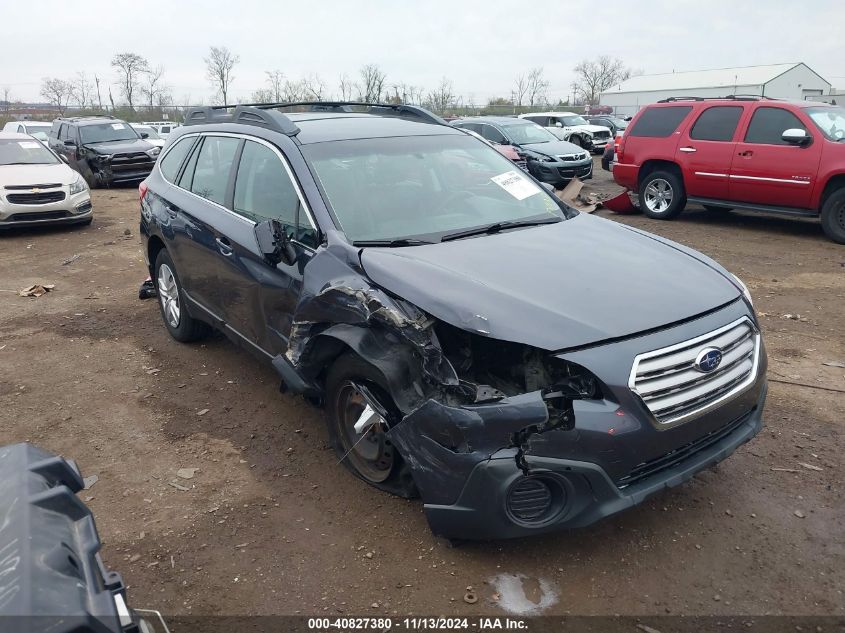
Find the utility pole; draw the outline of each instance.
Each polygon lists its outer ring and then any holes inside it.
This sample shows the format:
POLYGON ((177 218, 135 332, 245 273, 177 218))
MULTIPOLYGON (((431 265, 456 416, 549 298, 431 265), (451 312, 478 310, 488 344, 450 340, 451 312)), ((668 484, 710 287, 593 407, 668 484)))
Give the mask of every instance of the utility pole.
POLYGON ((94 77, 96 86, 98 101, 99 109, 102 111, 103 108, 100 90, 100 81, 96 73, 94 77))

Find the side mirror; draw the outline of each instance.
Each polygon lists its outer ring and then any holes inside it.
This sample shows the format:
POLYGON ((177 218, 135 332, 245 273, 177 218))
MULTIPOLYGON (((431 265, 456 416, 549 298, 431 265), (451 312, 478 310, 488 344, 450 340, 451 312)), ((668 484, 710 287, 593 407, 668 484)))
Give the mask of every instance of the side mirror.
POLYGON ((563 127, 562 123, 559 121, 558 120, 555 124, 555 128, 556 127, 560 128, 563 127))
POLYGON ((76 142, 72 139, 67 139, 64 141, 64 145, 67 146, 76 146, 76 142))
POLYGON ((145 132, 141 132, 140 134, 140 138, 142 139, 146 139, 149 138, 149 134, 145 132))
POLYGON ((296 251, 291 243, 287 234, 278 220, 266 220, 257 224, 254 230, 259 250, 266 261, 274 266, 282 262, 291 266, 297 259, 296 251))
POLYGON ((804 129, 793 128, 785 130, 782 134, 782 140, 788 143, 800 146, 810 144, 811 138, 804 129))

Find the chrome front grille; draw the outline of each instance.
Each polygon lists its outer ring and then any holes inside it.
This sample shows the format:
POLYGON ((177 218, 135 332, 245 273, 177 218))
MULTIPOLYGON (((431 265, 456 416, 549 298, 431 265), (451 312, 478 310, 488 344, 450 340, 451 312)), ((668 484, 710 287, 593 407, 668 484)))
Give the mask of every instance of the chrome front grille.
POLYGON ((665 425, 677 423, 702 414, 747 389, 756 380, 759 357, 760 336, 750 319, 743 317, 735 322, 702 336, 668 347, 638 355, 634 362, 628 386, 640 397, 660 424, 665 425), (706 373, 696 367, 696 357, 706 348, 717 348, 721 353, 721 361, 715 369, 706 373))

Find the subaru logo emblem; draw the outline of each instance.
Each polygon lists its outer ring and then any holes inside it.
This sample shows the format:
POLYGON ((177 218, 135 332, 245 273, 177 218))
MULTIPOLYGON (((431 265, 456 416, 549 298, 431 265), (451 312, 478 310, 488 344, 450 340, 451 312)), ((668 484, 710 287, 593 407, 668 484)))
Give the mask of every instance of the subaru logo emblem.
POLYGON ((703 349, 697 354, 694 365, 695 369, 703 373, 709 373, 715 370, 720 364, 722 360, 722 354, 721 350, 715 347, 708 347, 703 349))

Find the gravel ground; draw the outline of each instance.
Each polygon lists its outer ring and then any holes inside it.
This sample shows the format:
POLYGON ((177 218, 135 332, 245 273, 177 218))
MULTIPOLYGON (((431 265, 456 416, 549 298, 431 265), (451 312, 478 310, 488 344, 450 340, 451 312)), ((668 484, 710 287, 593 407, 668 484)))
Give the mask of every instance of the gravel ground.
MULTIPOLYGON (((641 216, 600 215, 664 235, 703 251, 743 278, 753 292, 770 355, 770 391, 763 432, 719 467, 638 507, 587 529, 510 542, 472 543, 453 549, 430 534, 419 502, 394 498, 363 485, 339 466, 329 447, 321 412, 297 397, 281 394, 275 373, 218 336, 200 345, 180 345, 168 338, 154 301, 138 301, 136 288, 146 275, 139 247, 137 198, 134 188, 94 191, 95 221, 90 227, 8 233, 0 238, 0 444, 27 440, 77 460, 86 475, 98 474, 98 483, 80 494, 97 515, 106 565, 123 573, 135 606, 154 606, 169 614, 505 614, 843 614, 845 565, 843 514, 845 369, 824 363, 844 363, 845 249, 826 240, 816 222, 737 213, 715 215, 692 207, 676 222, 653 221, 641 216), (37 299, 17 297, 16 291, 34 283, 55 283, 55 290, 37 299), (475 605, 463 601, 468 585, 479 595, 475 605), (197 468, 190 479, 176 476, 181 468, 197 468)), ((618 190, 605 173, 599 171, 587 189, 610 195, 618 190)))

